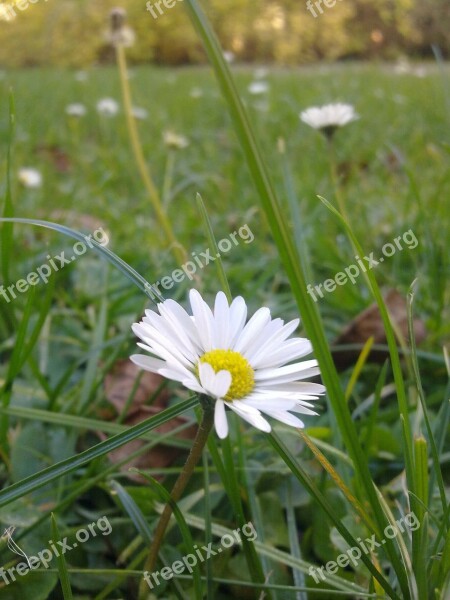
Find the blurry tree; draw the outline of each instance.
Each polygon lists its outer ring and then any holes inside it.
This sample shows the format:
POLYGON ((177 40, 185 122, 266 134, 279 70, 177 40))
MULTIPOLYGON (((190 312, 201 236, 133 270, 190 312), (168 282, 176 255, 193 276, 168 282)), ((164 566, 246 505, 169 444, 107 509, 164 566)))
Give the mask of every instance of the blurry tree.
POLYGON ((413 23, 417 32, 418 40, 414 45, 412 49, 425 54, 429 53, 432 45, 438 45, 447 57, 450 57, 450 0, 420 0, 420 2, 416 2, 412 14, 413 23))
MULTIPOLYGON (((431 43, 438 44, 447 56, 450 52, 450 0, 341 0, 328 9, 322 4, 323 12, 315 18, 307 9, 305 0, 210 0, 203 2, 225 49, 232 51, 240 61, 276 62, 282 64, 299 64, 319 59, 358 58, 393 58, 407 52, 418 55, 428 54, 431 43)), ((31 66, 45 64, 74 67, 112 61, 114 56, 105 39, 109 10, 119 4, 128 10, 129 23, 136 31, 136 44, 128 50, 129 59, 135 63, 152 61, 167 64, 181 64, 205 61, 204 53, 181 1, 169 9, 161 5, 165 12, 156 19, 146 9, 145 0, 74 0, 40 1, 21 10, 15 5, 26 6, 27 0, 0 0, 0 66, 31 66), (14 10, 17 16, 11 19, 14 10)))

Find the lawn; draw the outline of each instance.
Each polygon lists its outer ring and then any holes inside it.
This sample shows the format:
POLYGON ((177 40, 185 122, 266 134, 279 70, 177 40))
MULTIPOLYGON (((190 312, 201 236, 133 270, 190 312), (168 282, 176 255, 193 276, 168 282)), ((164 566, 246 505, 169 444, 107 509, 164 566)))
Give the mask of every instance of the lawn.
MULTIPOLYGON (((426 565, 442 595, 428 596, 445 600, 444 578, 435 575, 448 564, 450 552, 442 550, 439 530, 447 536, 438 476, 426 423, 428 417, 443 475, 448 480, 448 370, 443 349, 449 338, 448 258, 450 171, 450 69, 430 63, 401 68, 397 65, 351 63, 298 69, 232 68, 236 81, 300 259, 306 282, 316 291, 312 306, 320 312, 327 341, 332 348, 363 458, 395 518, 410 514, 414 506, 406 489, 403 432, 392 368, 379 316, 361 314, 374 300, 344 225, 318 196, 335 205, 340 197, 354 233, 384 294, 395 291, 401 363, 413 434, 425 442, 414 442, 415 468, 431 466, 413 492, 427 504, 417 503, 424 539, 411 542, 408 527, 402 537, 415 567, 426 565), (309 107, 338 101, 353 104, 360 118, 338 130, 332 141, 338 183, 333 182, 327 138, 300 121, 299 113, 309 107), (418 349, 411 348, 404 303, 415 279, 414 316, 418 349), (374 335, 378 353, 356 363, 370 335, 374 335), (356 275, 341 285, 324 284, 346 270, 356 275), (421 407, 416 362, 419 366, 427 411, 421 407), (268 83, 257 95, 248 87, 256 81, 268 83), (342 335, 350 326, 358 335, 342 335)), ((153 304, 127 277, 83 242, 85 250, 60 232, 19 223, 1 229, 2 286, 15 286, 0 298, 0 376, 2 407, 0 414, 0 527, 15 527, 14 540, 29 557, 49 547, 49 540, 78 540, 77 548, 31 573, 0 582, 0 599, 115 598, 135 598, 157 514, 166 498, 158 482, 169 492, 185 461, 199 414, 183 385, 136 371, 127 357, 136 352, 136 338, 131 328, 153 304), (173 420, 121 450, 119 444, 75 464, 71 458, 147 418, 173 408, 173 420), (18 483, 67 458, 56 476, 31 480, 29 488, 18 483), (128 471, 127 459, 135 451, 140 475, 128 471), (18 283, 33 272, 44 273, 36 285, 18 283), (88 531, 85 543, 77 532, 88 531), (187 410, 176 414, 183 401, 187 410)), ((296 296, 271 231, 272 223, 261 202, 223 98, 210 68, 130 68, 133 105, 147 110, 146 118, 136 119, 144 155, 176 237, 185 250, 184 263, 174 258, 139 176, 127 130, 117 70, 104 67, 79 72, 51 69, 0 72, 0 192, 5 216, 52 221, 91 236, 119 256, 165 296, 186 305, 187 291, 194 286, 210 302, 222 287, 217 258, 196 197, 201 193, 233 296, 243 295, 252 314, 263 305, 285 321, 299 317, 296 296), (40 171, 43 185, 33 188, 22 185, 17 172, 26 166, 40 171), (99 114, 95 106, 103 98, 113 98, 121 105, 116 115, 99 114), (163 137, 167 130, 186 137, 187 147, 169 148, 163 137), (13 92, 15 129, 7 161, 11 88, 13 92), (80 117, 66 115, 66 106, 82 102, 88 113, 80 117), (5 173, 11 171, 10 203, 5 173)), ((309 569, 334 561, 349 546, 330 517, 261 432, 232 417, 229 446, 213 435, 179 504, 182 511, 164 539, 158 569, 188 555, 193 543, 199 548, 235 530, 245 517, 256 543, 256 559, 246 540, 241 552, 237 543, 201 564, 207 598, 259 598, 255 560, 266 576, 266 591, 274 600, 363 597, 388 597, 360 559, 316 580, 309 569)), ((339 418, 327 394, 318 401, 318 416, 305 416, 306 439, 295 429, 272 420, 273 429, 303 472, 356 539, 372 538, 370 523, 362 522, 359 505, 373 518, 362 480, 355 476, 339 418)), ((153 598, 197 598, 199 582, 188 572, 154 585, 153 598)), ((401 596, 387 554, 378 549, 365 553, 401 596)), ((4 537, 0 562, 7 569, 17 563, 4 537)))

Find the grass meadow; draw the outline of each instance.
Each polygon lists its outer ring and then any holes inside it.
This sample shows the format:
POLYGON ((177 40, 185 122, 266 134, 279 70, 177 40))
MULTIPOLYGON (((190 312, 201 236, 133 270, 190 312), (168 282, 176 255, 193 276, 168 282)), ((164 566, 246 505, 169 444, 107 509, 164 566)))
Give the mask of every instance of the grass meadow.
MULTIPOLYGON (((217 242, 238 233, 221 260, 233 296, 245 297, 250 314, 267 305, 274 316, 289 320, 299 316, 298 297, 311 304, 300 333, 313 338, 321 322, 318 359, 326 343, 344 362, 332 376, 324 358, 328 394, 318 401, 318 416, 306 416, 304 433, 274 421, 272 444, 264 433, 232 418, 230 439, 224 444, 212 433, 163 541, 158 569, 213 541, 250 521, 258 535, 254 543, 234 544, 192 569, 147 589, 148 598, 216 598, 310 600, 322 598, 449 598, 449 526, 448 363, 444 349, 449 337, 448 259, 450 171, 450 93, 448 68, 432 63, 401 69, 396 65, 350 63, 293 69, 230 67, 279 202, 279 214, 298 254, 305 284, 319 285, 356 262, 356 250, 344 225, 319 196, 336 205, 336 183, 330 173, 330 156, 325 137, 299 120, 299 113, 310 106, 339 101, 352 103, 361 118, 335 132, 334 153, 339 188, 350 226, 365 255, 382 256, 383 246, 409 231, 418 244, 398 248, 370 271, 384 294, 393 289, 406 301, 415 279, 413 318, 417 349, 409 336, 406 309, 401 305, 396 341, 400 359, 390 357, 380 319, 362 321, 356 337, 341 336, 374 301, 373 290, 362 274, 313 301, 305 286, 288 276, 271 214, 264 207, 241 144, 246 128, 239 130, 210 68, 129 68, 133 105, 149 112, 136 122, 145 158, 176 237, 185 249, 188 260, 212 248, 211 230, 217 242), (376 536, 382 545, 315 582, 310 566, 325 566, 352 545, 339 524, 356 540, 376 536), (417 533, 406 530, 388 545, 381 542, 383 518, 389 523, 413 511, 421 523, 417 533), (166 130, 185 136, 190 145, 180 149, 168 148, 162 136, 166 130), (256 80, 267 82, 268 91, 254 95, 248 86, 256 80), (212 228, 207 231, 196 196, 200 193, 212 228), (373 334, 378 354, 364 355, 373 334), (398 407, 400 379, 407 405, 398 407), (383 498, 370 491, 368 473, 383 498), (343 393, 334 401, 330 381, 343 393)), ((2 405, 0 412, 0 529, 15 528, 13 540, 29 556, 66 537, 72 545, 77 531, 105 516, 112 527, 27 575, 0 579, 0 600, 136 598, 157 517, 186 459, 200 412, 185 387, 133 369, 127 358, 137 350, 131 327, 153 303, 112 263, 91 249, 21 294, 0 298, 0 378, 2 405), (133 427, 150 419, 154 425, 137 433, 133 427), (128 470, 131 454, 140 474, 128 470)), ((118 70, 105 66, 80 72, 41 68, 0 73, 1 193, 4 217, 36 219, 57 223, 88 235, 102 227, 110 249, 152 284, 179 268, 154 214, 134 160, 122 104, 118 70), (41 187, 23 187, 16 174, 21 167, 33 167, 42 173, 41 187), (116 116, 99 115, 95 104, 107 96, 121 104, 116 116), (64 112, 70 103, 84 103, 88 114, 78 118, 64 112), (13 89, 15 128, 10 144, 10 93, 13 89)), ((6 288, 64 251, 70 257, 75 240, 59 232, 28 224, 4 222, 1 229, 2 285, 6 288)), ((216 259, 161 293, 186 305, 187 291, 194 286, 210 301, 222 286, 216 259)), ((20 562, 2 537, 0 563, 6 570, 20 562)))

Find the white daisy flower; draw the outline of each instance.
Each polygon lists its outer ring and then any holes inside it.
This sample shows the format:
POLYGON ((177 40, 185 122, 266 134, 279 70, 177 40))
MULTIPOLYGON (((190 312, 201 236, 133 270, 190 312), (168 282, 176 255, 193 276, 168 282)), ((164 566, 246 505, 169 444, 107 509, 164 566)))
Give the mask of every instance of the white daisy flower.
POLYGON ((97 102, 96 108, 99 114, 110 117, 114 116, 118 113, 119 109, 119 105, 114 99, 110 98, 103 98, 97 102))
POLYGON ((269 84, 265 81, 255 81, 251 83, 250 83, 248 87, 248 90, 250 94, 255 95, 259 95, 268 93, 269 89, 269 84))
POLYGON ((177 302, 169 299, 158 305, 159 314, 149 309, 141 322, 133 324, 133 331, 142 341, 137 344, 152 355, 135 354, 130 359, 141 368, 179 382, 189 389, 215 399, 215 429, 221 440, 228 436, 227 407, 252 425, 265 432, 271 432, 271 426, 262 413, 293 427, 304 428, 304 423, 292 413, 315 415, 312 402, 325 392, 324 386, 303 380, 319 374, 316 360, 294 362, 312 352, 311 342, 304 338, 289 338, 299 325, 298 318, 286 324, 280 318, 272 319, 269 308, 260 308, 246 324, 247 307, 243 297, 236 297, 230 306, 223 291, 217 294, 213 312, 196 290, 190 290, 191 317, 177 302))
POLYGON ((265 67, 259 67, 254 71, 253 75, 255 79, 265 79, 269 73, 268 69, 265 67))
POLYGON ((199 87, 194 87, 190 90, 189 94, 191 98, 197 99, 203 97, 203 90, 199 87))
POLYGON ((148 112, 145 108, 137 107, 132 107, 131 112, 132 115, 135 119, 140 120, 144 120, 148 118, 148 112))
POLYGON ((86 82, 88 78, 88 74, 86 71, 80 70, 81 71, 77 71, 74 76, 76 81, 82 83, 86 82))
POLYGON ((235 59, 235 54, 231 51, 224 51, 223 54, 223 56, 226 62, 229 64, 233 63, 235 59))
POLYGON ((83 104, 79 103, 72 103, 67 106, 65 110, 66 114, 69 116, 77 117, 81 117, 86 115, 87 111, 86 107, 83 104))
POLYGON ((168 148, 177 150, 184 149, 189 146, 189 140, 184 136, 176 133, 172 131, 168 130, 163 133, 163 139, 164 143, 168 148))
POLYGON ((37 188, 41 187, 42 183, 42 177, 41 173, 37 170, 33 168, 29 167, 25 167, 18 170, 18 178, 20 182, 24 187, 31 188, 37 188))
POLYGON ((311 107, 301 113, 300 118, 303 122, 315 129, 321 130, 328 135, 332 135, 336 129, 358 119, 359 115, 355 111, 354 107, 350 104, 337 103, 321 106, 323 107, 311 107))

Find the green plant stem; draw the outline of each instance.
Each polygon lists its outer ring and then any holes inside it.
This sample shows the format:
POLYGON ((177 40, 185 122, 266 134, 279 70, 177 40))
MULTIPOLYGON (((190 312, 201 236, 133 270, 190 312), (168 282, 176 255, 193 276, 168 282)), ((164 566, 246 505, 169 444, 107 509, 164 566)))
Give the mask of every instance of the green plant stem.
POLYGON ((339 210, 342 216, 350 226, 350 223, 346 209, 346 205, 343 192, 340 184, 340 180, 338 172, 336 153, 334 143, 333 135, 326 136, 330 168, 330 173, 336 199, 339 210))
POLYGON ((139 172, 150 199, 157 218, 166 236, 170 243, 170 247, 177 262, 182 265, 186 260, 186 254, 183 248, 178 242, 162 205, 159 193, 148 170, 138 132, 134 118, 132 114, 132 108, 131 93, 128 78, 127 68, 124 47, 120 44, 116 44, 116 54, 119 71, 127 126, 131 144, 134 155, 139 172))
MULTIPOLYGON (((173 502, 177 502, 183 493, 201 457, 207 442, 209 434, 214 424, 214 403, 206 398, 202 397, 201 402, 203 410, 202 419, 198 429, 197 434, 186 462, 173 488, 170 496, 173 502)), ((173 511, 171 503, 167 503, 154 532, 153 541, 151 548, 144 567, 144 571, 153 572, 162 542, 173 511)), ((142 579, 139 592, 139 600, 145 600, 148 591, 148 587, 146 581, 142 579)))

